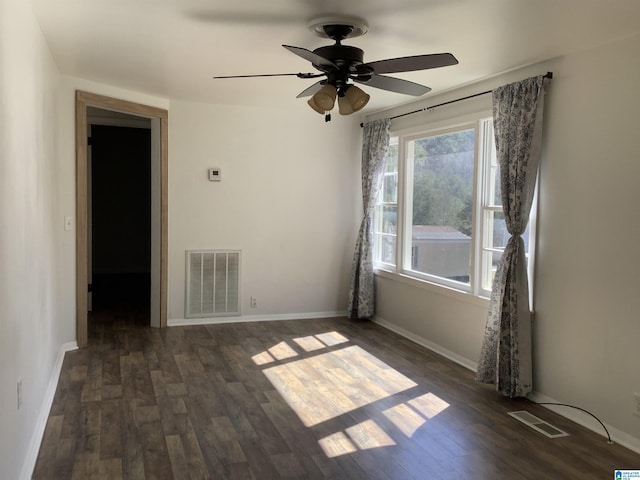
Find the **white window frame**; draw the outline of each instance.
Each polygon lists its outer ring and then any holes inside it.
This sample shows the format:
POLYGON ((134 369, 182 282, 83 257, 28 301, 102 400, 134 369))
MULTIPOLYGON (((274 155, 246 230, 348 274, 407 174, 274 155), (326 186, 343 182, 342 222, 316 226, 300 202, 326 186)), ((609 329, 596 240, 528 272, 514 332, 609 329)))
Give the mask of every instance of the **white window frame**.
MULTIPOLYGON (((413 285, 446 290, 484 299, 489 298, 491 291, 491 281, 487 288, 483 288, 483 275, 491 274, 490 260, 487 266, 483 266, 483 251, 502 251, 502 248, 493 248, 490 244, 492 240, 492 225, 484 221, 485 213, 489 211, 502 212, 502 206, 491 205, 487 194, 491 186, 491 158, 495 158, 495 147, 493 147, 493 131, 491 111, 482 111, 456 120, 391 132, 391 138, 398 141, 398 178, 396 248, 396 265, 380 262, 381 247, 378 234, 381 221, 378 216, 380 202, 376 203, 374 246, 374 267, 377 274, 402 280, 413 285), (475 154, 473 182, 472 241, 469 284, 411 270, 412 240, 412 221, 410 217, 412 210, 412 162, 407 161, 411 156, 407 149, 412 140, 454 132, 471 128, 475 128, 475 154)), ((536 228, 537 187, 530 216, 529 231, 528 273, 530 290, 530 301, 533 294, 533 280, 536 228)))

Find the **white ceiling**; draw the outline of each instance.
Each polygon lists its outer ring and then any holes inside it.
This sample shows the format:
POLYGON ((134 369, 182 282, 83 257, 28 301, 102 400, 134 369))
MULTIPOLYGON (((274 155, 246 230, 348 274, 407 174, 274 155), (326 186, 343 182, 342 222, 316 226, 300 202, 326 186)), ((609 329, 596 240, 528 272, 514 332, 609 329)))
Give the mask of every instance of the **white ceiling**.
MULTIPOLYGON (((211 79, 216 75, 313 72, 313 68, 304 60, 281 47, 286 44, 313 49, 333 42, 316 36, 307 29, 307 23, 315 17, 340 14, 365 18, 370 30, 365 36, 344 41, 365 50, 365 62, 389 58, 430 53, 451 52, 459 59, 459 65, 432 70, 392 75, 432 87, 432 94, 518 67, 602 44, 640 32, 640 0, 246 0, 32 0, 35 12, 61 73, 175 99, 228 104, 291 107, 304 104, 295 96, 316 81, 287 77, 224 80, 211 79)), ((412 97, 364 87, 372 96, 367 111, 410 101, 412 97)))

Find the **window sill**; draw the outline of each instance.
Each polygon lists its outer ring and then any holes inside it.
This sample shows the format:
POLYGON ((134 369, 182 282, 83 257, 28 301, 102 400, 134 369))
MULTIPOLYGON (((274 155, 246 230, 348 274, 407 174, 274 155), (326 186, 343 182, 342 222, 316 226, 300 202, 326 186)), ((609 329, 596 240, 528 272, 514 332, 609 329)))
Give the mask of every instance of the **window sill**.
POLYGON ((489 298, 479 296, 449 287, 433 283, 428 281, 415 278, 407 275, 389 271, 378 268, 374 268, 374 272, 376 276, 401 283, 455 299, 455 300, 479 306, 488 308, 489 304, 489 298))

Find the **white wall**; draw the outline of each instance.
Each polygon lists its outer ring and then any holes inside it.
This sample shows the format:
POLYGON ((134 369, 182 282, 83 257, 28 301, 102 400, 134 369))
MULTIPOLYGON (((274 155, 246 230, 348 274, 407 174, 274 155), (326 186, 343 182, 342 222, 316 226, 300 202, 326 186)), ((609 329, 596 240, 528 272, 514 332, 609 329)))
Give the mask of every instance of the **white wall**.
POLYGON ((278 316, 296 314, 328 314, 346 310, 349 277, 360 213, 360 129, 357 119, 336 116, 330 124, 302 103, 297 110, 278 110, 210 105, 171 101, 169 133, 169 323, 181 323, 185 314, 185 249, 241 249, 241 307, 243 316, 278 316), (222 182, 208 182, 206 169, 218 166, 222 172, 222 182), (257 308, 249 308, 250 296, 257 298, 257 308))
POLYGON ((453 293, 445 289, 419 287, 417 282, 409 280, 399 281, 388 275, 376 275, 377 308, 376 318, 384 325, 410 338, 414 336, 416 341, 471 369, 475 369, 480 351, 481 340, 487 313, 486 300, 474 298, 469 295, 453 293))
POLYGON ((70 340, 59 326, 63 310, 58 281, 60 269, 71 267, 62 265, 58 247, 64 235, 63 219, 58 209, 58 177, 56 147, 56 102, 59 74, 30 8, 30 2, 18 0, 0 0, 0 229, 0 386, 0 477, 10 479, 18 479, 33 436, 60 344, 70 340), (23 406, 17 410, 17 380, 22 378, 23 406))
POLYGON ((541 175, 536 305, 537 315, 534 327, 535 390, 554 398, 580 405, 603 417, 608 423, 640 440, 640 417, 631 414, 632 392, 640 392, 640 251, 637 246, 640 235, 640 187, 640 157, 638 153, 640 63, 631 61, 640 52, 640 36, 605 47, 559 59, 553 64, 554 78, 547 103, 544 158, 541 175))
MULTIPOLYGON (((613 429, 619 440, 636 449, 640 449, 640 417, 631 414, 633 392, 640 392, 640 275, 640 251, 637 247, 640 234, 640 216, 636 210, 640 200, 640 164, 638 149, 640 63, 631 61, 640 49, 640 37, 636 36, 610 45, 556 59, 433 98, 418 104, 376 114, 373 119, 485 90, 501 84, 552 70, 554 74, 545 104, 544 148, 541 172, 535 307, 537 314, 533 325, 534 387, 539 398, 549 398, 583 407, 593 412, 613 429)), ((487 308, 479 304, 469 303, 462 297, 444 295, 378 276, 378 315, 393 326, 434 344, 468 365, 478 361, 487 308)), ((448 106, 435 111, 411 117, 444 115, 448 106)), ((455 109, 474 109, 456 104, 455 109)))

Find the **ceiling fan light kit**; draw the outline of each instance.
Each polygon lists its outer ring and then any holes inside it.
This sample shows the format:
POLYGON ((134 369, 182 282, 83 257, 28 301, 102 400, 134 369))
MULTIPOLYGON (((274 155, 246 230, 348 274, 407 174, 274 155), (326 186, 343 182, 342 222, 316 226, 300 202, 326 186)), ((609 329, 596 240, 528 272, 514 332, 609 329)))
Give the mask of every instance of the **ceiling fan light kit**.
POLYGON ((265 76, 294 76, 305 79, 325 77, 301 92, 298 97, 312 96, 307 102, 311 108, 321 114, 325 114, 333 109, 337 97, 340 114, 347 115, 360 111, 368 102, 371 97, 353 83, 357 83, 388 91, 415 96, 419 96, 429 92, 430 88, 407 80, 386 76, 381 74, 406 72, 443 67, 457 64, 458 60, 450 53, 430 54, 396 58, 364 63, 364 52, 359 48, 342 44, 342 40, 363 35, 368 31, 368 25, 364 20, 352 17, 334 17, 315 18, 308 25, 309 29, 317 35, 334 40, 333 45, 319 47, 312 51, 301 47, 282 45, 286 49, 310 62, 321 73, 273 74, 229 76, 213 78, 241 78, 265 76))
POLYGON ((312 96, 308 103, 313 109, 323 114, 328 111, 332 110, 334 106, 337 93, 337 90, 335 86, 330 84, 325 84, 319 91, 312 96))
POLYGON ((326 111, 321 107, 315 103, 314 99, 312 96, 307 102, 310 107, 314 110, 320 114, 325 114, 326 111))
POLYGON ((370 99, 370 96, 365 92, 356 86, 354 85, 349 85, 346 89, 342 98, 344 99, 343 103, 348 103, 352 111, 351 114, 359 111, 366 106, 370 99))
POLYGON ((334 108, 336 96, 338 100, 339 112, 342 115, 348 115, 356 112, 365 107, 371 97, 355 85, 347 85, 339 94, 335 86, 330 84, 326 84, 307 101, 308 105, 315 111, 321 114, 325 114, 334 108))
POLYGON ((353 113, 354 113, 354 111, 351 105, 347 99, 343 96, 338 98, 338 105, 339 113, 342 115, 349 115, 353 113))

